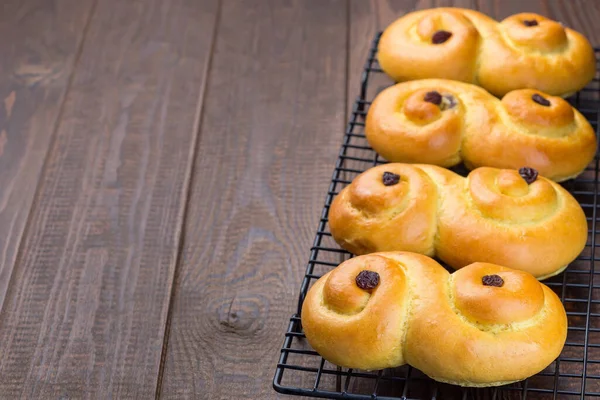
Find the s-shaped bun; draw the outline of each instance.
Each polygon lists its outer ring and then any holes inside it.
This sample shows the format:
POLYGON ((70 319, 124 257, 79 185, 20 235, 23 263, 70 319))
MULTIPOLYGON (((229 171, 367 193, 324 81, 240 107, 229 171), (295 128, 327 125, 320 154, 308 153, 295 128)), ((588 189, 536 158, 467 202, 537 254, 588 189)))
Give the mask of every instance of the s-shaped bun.
POLYGON ((476 11, 458 8, 434 8, 409 13, 392 23, 384 32, 379 43, 378 59, 383 70, 397 81, 433 78, 451 79, 480 85, 493 94, 500 97, 515 89, 528 88, 540 90, 551 95, 566 96, 582 88, 594 78, 596 60, 593 48, 585 37, 579 33, 543 16, 531 13, 523 13, 510 16, 499 23, 485 15, 476 11))
POLYGON ((564 308, 554 292, 527 273, 488 263, 474 263, 452 274, 428 257, 412 253, 390 252, 356 257, 346 261, 319 279, 309 291, 303 305, 301 318, 306 337, 313 348, 329 361, 340 366, 370 370, 394 367, 408 363, 435 380, 465 386, 496 386, 524 379, 541 371, 559 356, 567 337, 567 318, 564 308))
POLYGON ((428 79, 401 83, 388 88, 378 95, 369 109, 366 121, 365 133, 370 146, 390 162, 424 163, 447 167, 455 165, 462 161, 471 169, 483 166, 517 169, 525 165, 536 169, 541 175, 558 182, 575 177, 583 171, 596 154, 596 136, 592 127, 585 117, 563 99, 530 89, 516 90, 506 94, 501 101, 475 85, 439 79, 428 79))
POLYGON ((452 267, 458 269, 474 262, 489 262, 528 272, 541 279, 557 274, 578 256, 585 246, 587 238, 587 220, 578 202, 559 184, 537 175, 533 169, 505 170, 484 167, 473 170, 466 178, 440 167, 428 165, 390 163, 371 168, 357 177, 335 197, 330 208, 329 221, 332 236, 341 247, 357 255, 385 251, 409 251, 438 257, 452 267))

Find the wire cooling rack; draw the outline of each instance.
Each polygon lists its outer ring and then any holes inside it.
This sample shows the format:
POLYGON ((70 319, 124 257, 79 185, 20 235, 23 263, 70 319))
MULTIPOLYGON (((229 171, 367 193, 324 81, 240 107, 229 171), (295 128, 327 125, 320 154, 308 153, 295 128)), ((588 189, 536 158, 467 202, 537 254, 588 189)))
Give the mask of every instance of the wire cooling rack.
MULTIPOLYGON (((301 325, 300 312, 303 300, 310 286, 321 276, 352 256, 337 245, 332 238, 328 225, 328 211, 334 197, 359 174, 371 167, 385 162, 370 148, 364 134, 365 116, 371 101, 377 93, 392 83, 382 72, 376 58, 380 33, 373 41, 362 75, 360 94, 353 106, 327 195, 301 288, 297 311, 290 319, 273 382, 274 389, 280 393, 324 398, 365 400, 420 399, 577 399, 600 397, 600 278, 596 278, 595 264, 600 258, 595 251, 600 245, 599 165, 598 155, 582 175, 563 184, 579 202, 586 213, 589 228, 586 248, 565 272, 544 282, 557 293, 566 308, 569 322, 567 342, 559 358, 542 372, 524 381, 496 388, 476 389, 437 383, 410 366, 378 371, 365 371, 338 367, 326 361, 307 344, 301 325)), ((600 81, 597 75, 593 82, 568 100, 590 121, 599 137, 600 93, 600 81)), ((459 166, 454 170, 464 176, 468 172, 459 166)), ((600 49, 595 49, 598 57, 600 49)))

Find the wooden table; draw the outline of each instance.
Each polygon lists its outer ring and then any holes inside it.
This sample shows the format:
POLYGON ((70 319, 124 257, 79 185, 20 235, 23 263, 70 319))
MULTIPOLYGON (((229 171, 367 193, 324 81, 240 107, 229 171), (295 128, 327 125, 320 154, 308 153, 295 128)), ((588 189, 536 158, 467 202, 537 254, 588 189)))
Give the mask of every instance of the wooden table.
POLYGON ((518 11, 534 11, 554 18, 585 33, 595 45, 600 45, 600 1, 502 0, 411 1, 315 0, 294 1, 172 0, 6 0, 0 6, 0 318, 0 399, 154 398, 249 399, 276 398, 271 382, 287 322, 296 305, 298 290, 351 103, 358 92, 359 75, 373 34, 409 10, 444 5, 471 6, 499 19, 518 11))

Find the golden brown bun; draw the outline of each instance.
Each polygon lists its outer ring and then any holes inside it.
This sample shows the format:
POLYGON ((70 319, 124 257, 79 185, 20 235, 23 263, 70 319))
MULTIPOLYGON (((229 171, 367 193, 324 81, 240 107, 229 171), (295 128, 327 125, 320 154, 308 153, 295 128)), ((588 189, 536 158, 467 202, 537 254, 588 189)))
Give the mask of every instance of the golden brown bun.
POLYGON ((582 88, 594 78, 596 61, 593 48, 583 35, 543 16, 530 13, 522 13, 511 16, 499 23, 483 14, 476 11, 458 8, 435 8, 409 13, 392 23, 384 32, 379 42, 378 59, 383 70, 397 81, 433 78, 451 79, 480 85, 495 95, 500 97, 513 90, 524 88, 536 89, 553 95, 566 96, 582 88), (434 45, 434 35, 441 30, 452 34, 444 41, 434 45))
POLYGON ((329 224, 333 238, 345 249, 358 255, 384 251, 409 251, 438 257, 452 267, 458 269, 477 261, 493 263, 528 272, 541 280, 559 273, 578 256, 585 246, 587 238, 587 221, 582 209, 574 198, 560 185, 540 176, 529 185, 517 171, 483 167, 473 170, 466 179, 444 168, 427 165, 390 163, 372 168, 360 175, 334 198, 329 214, 329 224), (401 176, 397 184, 389 186, 382 184, 384 171, 401 176))
POLYGON ((565 343, 567 332, 567 318, 564 308, 554 292, 527 273, 488 263, 474 263, 450 275, 444 268, 430 258, 418 254, 401 252, 388 252, 356 257, 346 261, 318 280, 308 293, 302 307, 302 323, 307 339, 313 348, 329 361, 340 366, 370 370, 394 367, 407 363, 418 369, 435 380, 465 386, 494 386, 524 379, 541 371, 558 357, 565 343), (357 286, 356 277, 362 270, 378 272, 380 281, 374 289, 362 289, 357 286), (499 276, 503 282, 501 287, 484 285, 484 276, 499 276))
POLYGON ((475 85, 438 79, 429 79, 402 83, 387 88, 378 95, 369 109, 366 121, 365 133, 371 147, 390 162, 424 163, 450 167, 463 161, 468 168, 486 166, 517 169, 526 166, 534 168, 545 177, 557 181, 562 181, 576 176, 581 173, 593 158, 596 152, 596 137, 593 129, 587 120, 564 99, 548 95, 536 90, 526 89, 511 91, 501 101, 475 85), (431 96, 437 92, 443 100, 439 105, 432 101, 431 96))

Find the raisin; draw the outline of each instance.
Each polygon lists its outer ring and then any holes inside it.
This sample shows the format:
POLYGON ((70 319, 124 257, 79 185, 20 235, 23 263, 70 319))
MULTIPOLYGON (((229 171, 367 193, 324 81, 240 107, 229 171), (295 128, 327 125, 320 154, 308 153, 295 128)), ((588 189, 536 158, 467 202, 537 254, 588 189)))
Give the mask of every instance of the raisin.
POLYGON ((440 105, 442 101, 442 96, 439 92, 435 91, 431 91, 426 93, 424 97, 424 101, 429 102, 436 105, 440 105))
POLYGON ((530 20, 525 20, 524 19, 523 24, 528 27, 536 26, 538 25, 538 21, 534 19, 530 20))
POLYGON ((532 97, 532 100, 537 103, 543 106, 549 106, 551 105, 550 101, 538 94, 534 94, 532 97))
POLYGON ((529 184, 533 183, 537 178, 538 176, 538 171, 533 168, 525 167, 523 167, 519 169, 519 173, 522 178, 529 184))
POLYGON ((504 285, 504 281, 500 276, 493 274, 495 275, 486 275, 482 277, 482 284, 486 286, 501 287, 504 285))
POLYGON ((363 270, 357 275, 355 280, 358 287, 364 290, 370 290, 375 288, 378 286, 380 278, 379 274, 376 272, 367 270, 363 270))
POLYGON ((436 32, 435 32, 433 36, 432 37, 432 43, 435 44, 440 44, 446 42, 452 35, 452 33, 444 30, 440 30, 436 32))
POLYGON ((384 185, 386 186, 390 186, 398 184, 400 180, 400 175, 385 171, 383 174, 382 180, 384 185))

